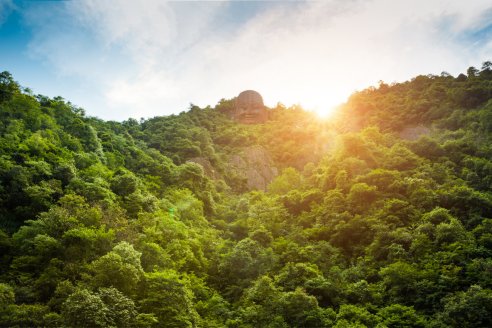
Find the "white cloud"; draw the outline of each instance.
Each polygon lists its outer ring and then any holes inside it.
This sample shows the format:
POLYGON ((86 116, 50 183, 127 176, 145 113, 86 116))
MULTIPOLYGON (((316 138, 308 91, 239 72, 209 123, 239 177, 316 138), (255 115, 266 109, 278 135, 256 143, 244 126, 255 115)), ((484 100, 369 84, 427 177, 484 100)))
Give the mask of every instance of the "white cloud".
POLYGON ((167 48, 176 35, 174 13, 167 2, 157 1, 150 1, 140 2, 128 0, 121 1, 111 0, 106 1, 89 0, 85 1, 68 2, 68 10, 73 14, 81 26, 89 26, 104 47, 109 48, 117 46, 126 51, 136 60, 137 64, 150 65, 162 54, 163 49, 167 48))
MULTIPOLYGON (((444 70, 455 74, 492 57, 490 41, 481 43, 469 43, 464 35, 487 26, 492 16, 490 1, 397 1, 385 0, 363 1, 326 1, 267 6, 240 26, 221 26, 220 17, 231 11, 232 2, 201 3, 193 2, 181 3, 150 0, 140 3, 133 1, 88 1, 68 2, 64 10, 67 26, 61 29, 50 16, 44 20, 37 18, 37 31, 32 47, 34 53, 45 58, 63 74, 74 75, 93 80, 100 105, 98 112, 86 111, 104 118, 125 119, 129 116, 138 118, 179 112, 186 109, 190 102, 203 106, 215 104, 220 98, 234 96, 244 89, 255 89, 264 95, 267 104, 274 105, 278 100, 287 104, 300 103, 308 108, 325 109, 342 101, 356 89, 361 89, 382 80, 389 82, 408 79, 418 74, 439 73, 444 70), (233 27, 227 34, 221 30, 233 27)), ((83 106, 83 99, 75 102, 83 106)))
POLYGON ((464 51, 464 45, 456 42, 452 36, 468 29, 477 27, 476 22, 485 20, 479 15, 492 5, 486 1, 473 1, 465 3, 458 1, 435 2, 421 1, 406 2, 380 1, 347 3, 334 1, 309 3, 304 9, 288 12, 271 12, 256 18, 231 42, 215 45, 214 58, 221 58, 214 78, 228 77, 228 83, 218 84, 239 91, 253 84, 273 104, 278 100, 289 103, 300 102, 307 107, 321 108, 343 100, 355 89, 361 89, 382 80, 391 81, 408 79, 417 74, 437 73, 446 70, 456 73, 471 64, 476 64, 485 59, 476 54, 464 51), (452 31, 439 30, 440 21, 448 17, 455 17, 450 23, 452 31))
MULTIPOLYGON (((165 73, 149 71, 142 75, 131 81, 127 79, 116 80, 112 82, 105 94, 109 110, 125 109, 125 113, 118 112, 119 115, 125 114, 125 117, 132 117, 136 118, 143 117, 151 117, 160 114, 162 115, 162 110, 166 104, 166 100, 183 97, 182 92, 173 79, 167 78, 165 73)), ((184 110, 184 108, 170 108, 170 112, 178 112, 184 110)))

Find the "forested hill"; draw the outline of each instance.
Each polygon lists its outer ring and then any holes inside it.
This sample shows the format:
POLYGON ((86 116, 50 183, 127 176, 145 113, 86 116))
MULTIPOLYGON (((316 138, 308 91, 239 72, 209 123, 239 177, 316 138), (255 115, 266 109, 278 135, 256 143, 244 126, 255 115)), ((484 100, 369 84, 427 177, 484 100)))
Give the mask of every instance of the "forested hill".
POLYGON ((222 100, 214 107, 201 108, 194 106, 178 115, 136 121, 112 122, 86 116, 83 110, 59 97, 51 99, 21 87, 7 71, 0 74, 0 327, 438 327, 492 327, 492 63, 486 61, 480 70, 472 68, 456 77, 447 74, 419 76, 407 82, 368 88, 351 96, 332 118, 324 121, 299 107, 287 108, 280 104, 270 110, 266 124, 242 125, 228 119, 234 100, 222 100), (264 192, 249 186, 247 172, 260 163, 273 179, 264 192))

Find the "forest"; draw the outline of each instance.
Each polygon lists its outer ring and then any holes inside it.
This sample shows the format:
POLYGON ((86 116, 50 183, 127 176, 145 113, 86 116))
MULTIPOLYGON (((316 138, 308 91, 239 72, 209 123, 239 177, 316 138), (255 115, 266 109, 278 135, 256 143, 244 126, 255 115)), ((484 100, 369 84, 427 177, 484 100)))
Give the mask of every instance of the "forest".
POLYGON ((407 82, 377 85, 355 93, 327 120, 297 106, 269 108, 269 119, 265 124, 242 125, 229 118, 235 99, 222 99, 213 107, 201 108, 192 104, 180 114, 138 120, 106 121, 85 115, 85 110, 60 97, 48 98, 18 84, 9 72, 0 73, 0 327, 143 327, 203 328, 372 327, 492 327, 492 62, 484 62, 480 69, 473 67, 455 77, 447 73, 417 76, 407 82), (249 188, 243 167, 230 163, 254 146, 268 154, 277 174, 264 190, 249 188))

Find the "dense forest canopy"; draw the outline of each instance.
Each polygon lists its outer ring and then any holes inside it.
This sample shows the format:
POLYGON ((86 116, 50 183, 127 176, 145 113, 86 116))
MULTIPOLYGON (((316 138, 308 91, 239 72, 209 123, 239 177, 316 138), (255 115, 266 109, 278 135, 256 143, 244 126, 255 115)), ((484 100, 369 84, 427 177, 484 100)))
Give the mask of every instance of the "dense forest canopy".
POLYGON ((406 83, 381 84, 353 94, 332 120, 323 120, 297 106, 287 108, 281 104, 269 109, 269 120, 264 124, 242 125, 228 119, 234 100, 221 100, 214 108, 193 106, 181 114, 144 120, 106 121, 86 116, 83 110, 60 97, 47 98, 20 86, 7 71, 0 74, 0 327, 447 327, 492 327, 492 63, 486 61, 480 70, 472 67, 455 78, 449 74, 418 76, 406 83), (264 191, 249 189, 240 165, 231 165, 231 158, 253 147, 266 151, 279 173, 264 191))

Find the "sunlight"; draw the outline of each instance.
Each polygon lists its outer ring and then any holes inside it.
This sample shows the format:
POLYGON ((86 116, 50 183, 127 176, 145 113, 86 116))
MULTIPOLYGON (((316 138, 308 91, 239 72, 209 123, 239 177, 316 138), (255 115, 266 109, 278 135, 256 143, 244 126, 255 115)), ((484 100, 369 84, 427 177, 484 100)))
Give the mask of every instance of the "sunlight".
POLYGON ((315 92, 318 90, 292 90, 291 92, 275 93, 273 96, 265 91, 265 102, 270 107, 274 107, 277 103, 279 101, 286 106, 289 107, 296 104, 300 105, 304 109, 314 113, 319 117, 324 119, 332 117, 339 107, 341 105, 347 101, 348 96, 350 93, 342 92, 342 91, 330 93, 322 92, 315 92))
POLYGON ((345 76, 333 69, 331 74, 325 74, 322 78, 318 78, 313 74, 308 73, 323 65, 319 62, 314 61, 303 66, 307 70, 301 73, 292 62, 292 71, 296 71, 296 79, 285 79, 282 75, 277 72, 269 72, 270 79, 260 83, 256 83, 258 91, 263 95, 265 104, 270 107, 274 107, 279 101, 287 107, 298 104, 305 110, 316 113, 316 115, 323 119, 332 117, 339 106, 347 101, 349 96, 356 90, 359 89, 364 79, 362 75, 358 79, 345 76), (300 83, 297 81, 304 81, 300 83))
POLYGON ((326 119, 332 117, 335 113, 341 104, 341 102, 335 103, 337 102, 328 102, 328 101, 323 104, 318 106, 307 108, 306 109, 313 112, 318 116, 321 118, 326 119))

